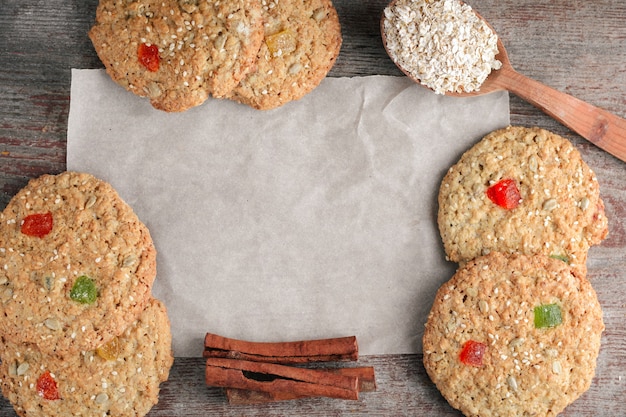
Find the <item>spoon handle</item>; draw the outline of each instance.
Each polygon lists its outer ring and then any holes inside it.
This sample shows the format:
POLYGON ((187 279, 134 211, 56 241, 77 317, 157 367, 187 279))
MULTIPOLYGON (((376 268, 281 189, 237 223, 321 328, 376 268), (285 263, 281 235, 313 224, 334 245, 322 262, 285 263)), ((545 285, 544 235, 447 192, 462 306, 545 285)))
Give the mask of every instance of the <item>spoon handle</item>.
POLYGON ((509 67, 503 67, 500 81, 507 90, 537 107, 597 146, 620 159, 626 162, 626 120, 606 111, 567 94, 556 90, 521 74, 509 67))

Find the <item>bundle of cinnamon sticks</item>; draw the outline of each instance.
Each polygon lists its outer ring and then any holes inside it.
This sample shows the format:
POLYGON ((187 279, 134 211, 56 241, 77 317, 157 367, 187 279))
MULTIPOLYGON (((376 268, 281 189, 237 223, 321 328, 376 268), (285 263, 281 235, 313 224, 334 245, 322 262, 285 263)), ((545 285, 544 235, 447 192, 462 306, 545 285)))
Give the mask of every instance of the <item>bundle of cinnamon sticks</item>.
POLYGON ((373 367, 338 367, 311 368, 301 366, 312 363, 354 361, 358 360, 358 346, 355 336, 337 338, 287 342, 252 342, 233 339, 209 333, 205 336, 203 357, 207 358, 205 374, 206 385, 224 387, 230 404, 255 404, 274 401, 280 401, 311 397, 324 397, 357 400, 360 392, 374 391, 376 387, 373 367))

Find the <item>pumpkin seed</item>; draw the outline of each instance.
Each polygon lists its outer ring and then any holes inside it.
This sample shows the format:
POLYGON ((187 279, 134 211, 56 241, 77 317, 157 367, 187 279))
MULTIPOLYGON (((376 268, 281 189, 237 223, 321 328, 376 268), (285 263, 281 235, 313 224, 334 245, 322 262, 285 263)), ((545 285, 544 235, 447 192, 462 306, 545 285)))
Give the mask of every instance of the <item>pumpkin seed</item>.
POLYGON ((86 203, 85 204, 85 209, 87 209, 91 207, 95 204, 97 199, 96 198, 94 195, 91 195, 88 199, 86 203))
POLYGON ((52 330, 60 330, 62 326, 61 327, 61 323, 58 319, 54 318, 48 318, 44 321, 44 325, 49 329, 52 330))
POLYGON ((17 374, 17 370, 18 366, 17 362, 14 361, 9 364, 8 371, 10 376, 16 376, 17 374))
POLYGON ((109 400, 109 398, 107 394, 105 393, 100 393, 96 396, 95 401, 95 403, 98 404, 103 404, 109 400))
POLYGON ((538 167, 538 163, 537 159, 535 155, 531 155, 528 160, 528 165, 531 172, 537 172, 538 167))
POLYGON ((298 74, 301 71, 302 67, 302 63, 301 65, 298 61, 297 63, 295 63, 290 66, 288 71, 290 75, 294 75, 298 74))
POLYGON ((558 205, 556 199, 552 199, 554 198, 544 201, 542 208, 546 211, 550 211, 554 210, 557 206, 558 205))
POLYGON ((583 197, 580 201, 580 207, 584 212, 589 207, 590 203, 589 199, 587 197, 583 197))
POLYGON ((136 261, 136 257, 134 255, 130 255, 126 257, 125 257, 122 263, 122 267, 129 267, 133 265, 136 261))
POLYGON ((6 288, 2 293, 1 297, 1 301, 4 303, 10 301, 13 295, 13 290, 10 288, 6 288))
POLYGON ((16 374, 17 376, 21 376, 25 374, 28 370, 29 368, 29 364, 26 362, 23 363, 16 367, 16 374))

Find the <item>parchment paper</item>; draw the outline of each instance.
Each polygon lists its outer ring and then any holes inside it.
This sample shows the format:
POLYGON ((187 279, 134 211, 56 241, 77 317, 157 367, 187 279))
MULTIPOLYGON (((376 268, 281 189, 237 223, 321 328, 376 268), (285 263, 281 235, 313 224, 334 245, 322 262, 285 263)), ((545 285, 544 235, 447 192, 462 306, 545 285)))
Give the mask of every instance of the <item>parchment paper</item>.
POLYGON ((176 115, 152 109, 148 102, 116 86, 102 70, 73 70, 68 134, 67 169, 88 172, 111 183, 151 231, 158 253, 158 274, 152 293, 166 303, 171 321, 175 356, 201 356, 204 333, 208 331, 231 337, 259 341, 293 340, 356 335, 361 354, 419 353, 424 324, 437 288, 452 276, 456 265, 446 262, 436 224, 438 185, 448 167, 469 147, 487 133, 510 123, 507 92, 463 100, 436 95, 402 77, 329 78, 303 99, 271 111, 258 111, 230 101, 210 99, 204 105, 176 115))

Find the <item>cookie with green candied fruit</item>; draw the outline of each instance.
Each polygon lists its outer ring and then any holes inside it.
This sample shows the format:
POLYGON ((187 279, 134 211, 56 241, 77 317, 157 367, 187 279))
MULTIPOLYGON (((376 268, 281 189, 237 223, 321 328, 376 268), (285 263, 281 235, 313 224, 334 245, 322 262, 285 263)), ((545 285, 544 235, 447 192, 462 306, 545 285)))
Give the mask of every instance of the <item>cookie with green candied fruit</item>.
POLYGON ((450 260, 461 264, 492 251, 511 253, 517 252, 529 255, 538 253, 560 259, 582 273, 586 274, 586 261, 589 248, 601 242, 608 235, 608 224, 596 176, 570 141, 544 129, 515 126, 493 131, 463 154, 459 161, 451 167, 443 179, 439 190, 438 226, 447 256, 450 260))
POLYGON ((162 302, 152 299, 138 318, 119 336, 93 351, 85 351, 63 359, 43 354, 35 345, 16 343, 1 339, 2 346, 0 370, 2 392, 11 403, 18 415, 26 417, 98 416, 139 417, 146 415, 157 402, 161 383, 167 380, 173 362, 170 325, 166 309, 162 302))
POLYGON ((264 30, 264 40, 258 55, 255 69, 248 74, 227 97, 258 109, 267 110, 279 107, 291 101, 300 99, 317 87, 333 66, 339 53, 342 42, 341 28, 337 12, 330 0, 265 0, 263 4, 264 30))
POLYGON ((428 375, 451 406, 462 411, 467 416, 493 417, 498 416, 555 416, 587 390, 592 383, 604 328, 601 306, 591 283, 564 262, 542 255, 507 254, 493 252, 469 262, 457 271, 451 279, 439 288, 428 317, 423 338, 423 362, 428 375))
POLYGON ((62 356, 93 349, 123 332, 141 312, 151 296, 151 290, 156 274, 156 251, 148 228, 142 223, 129 205, 125 203, 111 185, 87 173, 66 172, 56 175, 46 175, 32 180, 12 198, 0 216, 0 334, 16 343, 29 343, 37 345, 44 353, 62 356))
POLYGON ((96 20, 89 33, 93 46, 111 78, 116 82, 137 95, 149 98, 153 107, 169 112, 180 112, 201 104, 210 96, 221 97, 230 92, 253 66, 263 38, 261 8, 258 0, 225 0, 212 2, 164 0, 100 0, 96 13, 96 20))

